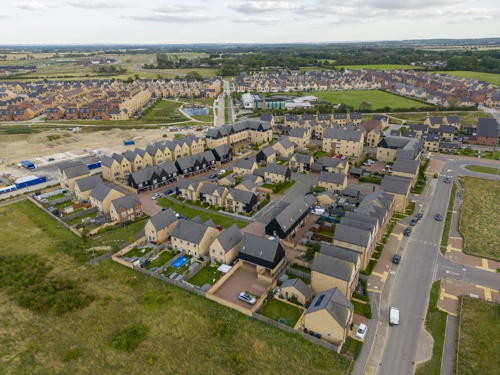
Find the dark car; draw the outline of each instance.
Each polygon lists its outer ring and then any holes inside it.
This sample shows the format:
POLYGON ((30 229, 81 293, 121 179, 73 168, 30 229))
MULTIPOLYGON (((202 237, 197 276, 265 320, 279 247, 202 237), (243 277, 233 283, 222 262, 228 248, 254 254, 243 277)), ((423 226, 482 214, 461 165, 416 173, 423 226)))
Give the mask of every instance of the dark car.
POLYGON ((418 220, 419 219, 414 218, 410 221, 409 225, 410 223, 410 226, 415 226, 417 224, 418 220))
POLYGON ((437 221, 441 221, 442 219, 442 215, 439 213, 438 212, 435 216, 435 220, 437 221))
POLYGON ((444 181, 446 183, 451 183, 451 179, 448 177, 446 177, 444 181))
POLYGON ((423 213, 418 213, 416 216, 417 219, 419 220, 423 218, 423 213))
POLYGON ((397 254, 396 253, 393 257, 393 260, 392 260, 394 264, 399 264, 401 260, 401 256, 397 254))
POLYGON ((406 228, 404 231, 404 236, 410 236, 411 232, 411 228, 406 228))
POLYGON ((163 193, 166 195, 170 195, 174 193, 174 190, 170 189, 167 190, 163 193))
POLYGON ((211 174, 209 177, 209 179, 214 179, 218 178, 218 174, 216 172, 215 174, 211 174))

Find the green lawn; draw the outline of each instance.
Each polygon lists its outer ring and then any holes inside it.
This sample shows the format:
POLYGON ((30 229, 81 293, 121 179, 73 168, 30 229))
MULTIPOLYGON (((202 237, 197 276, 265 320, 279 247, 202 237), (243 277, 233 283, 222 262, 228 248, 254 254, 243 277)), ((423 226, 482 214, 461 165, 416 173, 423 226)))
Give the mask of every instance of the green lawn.
POLYGON ((369 303, 364 304, 358 301, 357 301, 352 300, 351 302, 354 306, 354 313, 358 315, 363 316, 369 319, 371 319, 371 307, 369 303))
POLYGON ((166 263, 176 255, 174 251, 170 251, 166 250, 162 252, 161 252, 158 257, 149 264, 146 268, 146 269, 150 270, 151 268, 158 267, 158 268, 162 266, 166 263))
POLYGON ((119 246, 124 243, 128 241, 131 236, 135 237, 140 231, 144 229, 146 222, 145 220, 141 220, 131 224, 127 224, 126 226, 101 234, 96 235, 91 242, 92 246, 111 246, 115 244, 119 246))
POLYGON ((289 279, 296 279, 296 278, 300 279, 307 285, 308 285, 312 282, 311 281, 310 279, 305 279, 307 278, 297 276, 290 273, 287 273, 287 274, 289 277, 289 279))
POLYGON ((214 280, 217 281, 220 277, 220 273, 217 269, 217 266, 213 266, 209 264, 196 274, 192 278, 188 279, 188 282, 194 285, 201 287, 206 284, 214 285, 214 280))
POLYGON ((284 302, 280 301, 276 299, 271 300, 263 305, 261 314, 271 319, 276 321, 281 318, 286 319, 286 326, 294 327, 297 322, 303 313, 296 307, 284 302))
MULTIPOLYGON (((172 266, 168 267, 164 272, 164 275, 168 276, 174 272, 178 274, 184 274, 188 269, 192 262, 188 261, 182 267, 178 268, 178 269, 172 266)), ((192 256, 186 255, 185 255, 188 259, 192 259, 192 256)))
POLYGON ((140 257, 147 255, 151 250, 152 252, 152 248, 148 247, 146 248, 135 248, 126 253, 124 256, 130 258, 135 256, 140 257))
POLYGON ((490 167, 475 165, 467 165, 465 168, 471 171, 476 172, 484 173, 486 174, 499 175, 500 171, 500 168, 490 167))
MULTIPOLYGON (((349 359, 211 301, 125 267, 110 260, 103 261, 96 266, 87 266, 82 259, 78 261, 73 257, 81 252, 79 238, 30 202, 25 200, 0 207, 2 245, 0 249, 0 265, 5 258, 35 256, 51 268, 49 276, 58 280, 68 279, 82 290, 95 296, 94 301, 58 316, 50 312, 37 312, 20 306, 14 296, 8 293, 4 284, 0 285, 0 342, 1 374, 79 374, 90 373, 104 375, 127 374, 199 374, 265 374, 275 372, 325 375, 345 375, 350 365, 349 359), (149 331, 133 352, 122 351, 112 346, 112 338, 132 325, 149 331)), ((44 290, 44 294, 52 294, 52 290, 44 290)))
POLYGON ((290 267, 297 270, 303 272, 311 274, 309 273, 311 273, 311 269, 295 264, 292 264, 290 267))
POLYGON ((464 252, 473 255, 496 260, 500 260, 500 232, 498 229, 500 206, 500 182, 496 182, 492 180, 481 179, 469 177, 462 177, 461 180, 465 191, 459 219, 459 228, 460 232, 465 239, 464 246, 464 252))
POLYGON ((234 218, 217 214, 214 210, 198 209, 192 208, 182 203, 178 202, 165 198, 161 198, 158 200, 158 204, 163 207, 169 207, 178 213, 187 217, 191 219, 199 215, 203 222, 212 219, 216 225, 221 225, 225 229, 229 228, 231 225, 235 224, 241 229, 247 226, 249 222, 244 221, 234 218))
POLYGON ((372 109, 381 108, 387 106, 393 108, 412 108, 431 107, 430 105, 392 94, 376 90, 361 90, 359 91, 320 91, 312 92, 309 94, 316 96, 321 100, 336 104, 342 103, 358 108, 361 101, 366 101, 372 103, 372 109))
POLYGON ((99 212, 95 212, 70 220, 66 221, 67 224, 71 226, 82 222, 83 219, 87 218, 87 217, 92 219, 93 218, 97 217, 98 213, 99 212))
POLYGON ((500 74, 490 73, 477 72, 467 71, 438 71, 440 72, 436 72, 440 74, 444 73, 460 77, 471 78, 479 80, 482 80, 497 86, 500 86, 500 74))
POLYGON ((457 375, 487 375, 497 373, 500 366, 500 357, 497 350, 500 346, 500 320, 499 316, 500 312, 500 307, 498 304, 464 296, 457 321, 457 343, 455 346, 455 367, 458 358, 458 370, 457 375))
POLYGON ((437 280, 432 285, 425 323, 426 329, 432 336, 434 340, 434 344, 432 350, 432 355, 431 359, 417 366, 415 373, 415 375, 440 375, 442 354, 444 345, 444 340, 446 328, 447 314, 437 309, 437 304, 439 297, 441 281, 437 280))

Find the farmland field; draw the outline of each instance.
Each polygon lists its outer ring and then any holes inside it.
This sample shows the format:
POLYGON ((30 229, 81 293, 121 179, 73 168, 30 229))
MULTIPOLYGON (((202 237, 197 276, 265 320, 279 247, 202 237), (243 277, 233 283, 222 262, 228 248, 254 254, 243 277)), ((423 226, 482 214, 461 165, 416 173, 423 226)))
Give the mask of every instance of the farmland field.
POLYGON ((500 242, 500 234, 498 230, 498 224, 500 220, 500 184, 492 180, 480 179, 469 177, 462 177, 461 179, 464 190, 464 200, 460 210, 459 229, 464 239, 464 252, 477 256, 483 257, 496 260, 500 260, 500 249, 498 245, 500 242))
MULTIPOLYGON (((346 374, 350 360, 321 348, 297 336, 291 335, 208 300, 164 283, 107 260, 96 266, 89 266, 75 259, 73 253, 80 252, 77 238, 27 200, 0 207, 1 222, 0 235, 4 243, 0 249, 0 257, 27 274, 23 280, 10 269, 2 269, 19 281, 18 287, 25 288, 30 268, 15 260, 24 260, 31 254, 38 269, 43 262, 52 268, 45 278, 45 283, 63 278, 70 281, 40 291, 52 297, 60 287, 75 285, 74 293, 90 297, 68 312, 57 306, 47 311, 36 311, 16 296, 10 280, 0 277, 0 366, 2 373, 73 374, 93 373, 104 374, 143 373, 186 374, 236 374, 271 373, 279 369, 284 373, 319 374, 346 374), (75 250, 63 251, 69 240, 73 243, 75 250), (18 236, 19 228, 23 229, 23 236, 18 236)), ((50 303, 50 299, 35 301, 39 304, 50 303)), ((59 298, 61 304, 72 302, 59 298)))
POLYGON ((431 107, 430 105, 426 104, 396 95, 376 90, 361 90, 359 91, 342 91, 330 92, 320 91, 312 92, 309 94, 316 96, 321 100, 327 101, 335 104, 344 103, 344 104, 358 108, 361 101, 366 101, 372 103, 372 107, 373 109, 385 107, 386 106, 394 108, 412 108, 431 107))

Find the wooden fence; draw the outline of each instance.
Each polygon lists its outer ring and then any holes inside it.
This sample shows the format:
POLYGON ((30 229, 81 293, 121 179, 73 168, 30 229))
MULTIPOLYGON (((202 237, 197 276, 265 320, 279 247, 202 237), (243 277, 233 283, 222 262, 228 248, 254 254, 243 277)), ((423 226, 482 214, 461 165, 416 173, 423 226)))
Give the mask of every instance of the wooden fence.
POLYGON ((311 273, 308 273, 297 270, 293 268, 289 267, 286 271, 287 273, 300 277, 310 280, 311 280, 311 273))
POLYGON ((134 266, 133 269, 147 275, 155 278, 172 285, 183 289, 187 291, 192 292, 200 296, 205 297, 206 293, 200 289, 196 288, 193 287, 188 284, 170 279, 163 275, 155 272, 154 273, 140 267, 138 267, 134 266))

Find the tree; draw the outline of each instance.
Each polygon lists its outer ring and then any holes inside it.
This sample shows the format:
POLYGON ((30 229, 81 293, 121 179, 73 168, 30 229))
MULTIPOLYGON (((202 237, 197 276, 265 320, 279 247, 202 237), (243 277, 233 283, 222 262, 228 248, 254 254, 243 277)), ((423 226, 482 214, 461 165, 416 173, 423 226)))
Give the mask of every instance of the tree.
POLYGON ((359 104, 359 110, 362 111, 370 111, 372 108, 372 103, 365 101, 361 101, 359 104))

